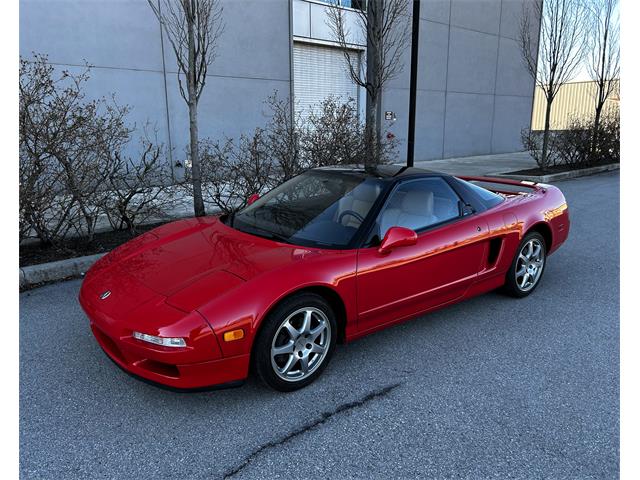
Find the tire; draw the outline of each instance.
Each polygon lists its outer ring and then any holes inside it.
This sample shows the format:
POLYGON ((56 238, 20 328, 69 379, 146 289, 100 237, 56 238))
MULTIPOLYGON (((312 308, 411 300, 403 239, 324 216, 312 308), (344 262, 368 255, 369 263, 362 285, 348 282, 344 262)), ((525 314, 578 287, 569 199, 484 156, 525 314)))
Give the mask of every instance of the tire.
POLYGON ((506 275, 505 285, 504 289, 507 294, 517 298, 522 298, 531 294, 538 286, 542 277, 546 263, 546 248, 545 241, 541 234, 534 232, 526 234, 519 245, 511 265, 506 275))
POLYGON ((329 361, 335 348, 337 337, 337 325, 334 312, 324 298, 314 293, 301 293, 285 299, 266 317, 254 344, 254 368, 261 380, 270 387, 280 391, 292 391, 305 387, 319 377, 329 361))

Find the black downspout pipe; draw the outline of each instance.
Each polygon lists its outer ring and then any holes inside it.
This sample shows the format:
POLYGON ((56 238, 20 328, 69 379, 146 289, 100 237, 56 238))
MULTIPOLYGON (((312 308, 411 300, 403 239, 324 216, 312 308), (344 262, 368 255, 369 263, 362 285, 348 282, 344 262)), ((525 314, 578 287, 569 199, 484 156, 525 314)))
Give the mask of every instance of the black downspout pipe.
POLYGON ((411 51, 410 89, 409 98, 408 140, 407 147, 407 166, 411 168, 414 164, 415 130, 416 102, 417 82, 418 59, 419 41, 420 11, 420 0, 413 0, 411 51))

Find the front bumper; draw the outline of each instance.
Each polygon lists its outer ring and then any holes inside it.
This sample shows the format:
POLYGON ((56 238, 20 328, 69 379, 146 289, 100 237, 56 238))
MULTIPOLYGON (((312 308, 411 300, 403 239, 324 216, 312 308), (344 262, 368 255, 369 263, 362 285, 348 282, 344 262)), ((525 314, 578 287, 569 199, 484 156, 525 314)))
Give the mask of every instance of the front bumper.
POLYGON ((80 293, 79 301, 90 321, 90 327, 97 341, 106 354, 119 366, 127 372, 146 380, 176 389, 200 389, 223 384, 233 383, 244 380, 248 376, 249 362, 249 354, 223 358, 215 336, 204 320, 202 330, 193 333, 194 341, 186 348, 177 348, 148 345, 132 337, 132 329, 127 327, 126 322, 115 320, 98 308, 83 288, 80 293))

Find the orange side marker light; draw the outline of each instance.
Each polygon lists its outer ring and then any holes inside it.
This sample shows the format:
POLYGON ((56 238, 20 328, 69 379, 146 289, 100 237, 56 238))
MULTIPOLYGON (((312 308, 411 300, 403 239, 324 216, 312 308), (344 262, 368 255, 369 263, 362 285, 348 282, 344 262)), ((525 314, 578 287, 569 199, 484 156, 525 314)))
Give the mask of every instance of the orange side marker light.
POLYGON ((225 342, 229 342, 237 340, 244 338, 244 331, 241 329, 238 329, 230 331, 224 333, 223 337, 225 342))

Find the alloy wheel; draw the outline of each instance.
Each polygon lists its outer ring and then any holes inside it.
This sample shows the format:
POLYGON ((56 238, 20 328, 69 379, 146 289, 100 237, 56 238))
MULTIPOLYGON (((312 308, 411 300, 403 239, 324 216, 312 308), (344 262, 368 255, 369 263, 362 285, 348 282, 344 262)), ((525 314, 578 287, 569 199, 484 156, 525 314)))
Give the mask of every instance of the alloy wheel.
POLYGON ((304 307, 295 311, 285 318, 276 331, 271 344, 271 363, 274 371, 279 378, 290 382, 299 381, 309 376, 318 368, 325 358, 329 349, 331 336, 331 325, 326 315, 322 310, 312 307, 304 307))
POLYGON ((517 259, 515 274, 517 287, 523 292, 527 292, 534 288, 541 276, 544 267, 545 257, 544 247, 539 239, 532 238, 522 246, 517 259))

